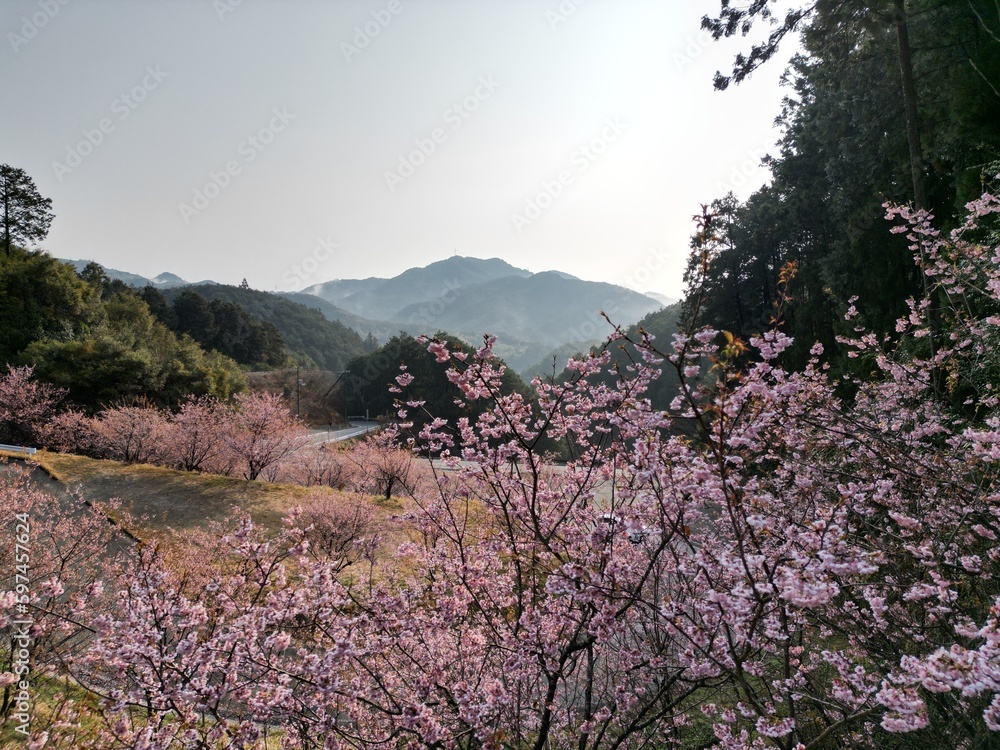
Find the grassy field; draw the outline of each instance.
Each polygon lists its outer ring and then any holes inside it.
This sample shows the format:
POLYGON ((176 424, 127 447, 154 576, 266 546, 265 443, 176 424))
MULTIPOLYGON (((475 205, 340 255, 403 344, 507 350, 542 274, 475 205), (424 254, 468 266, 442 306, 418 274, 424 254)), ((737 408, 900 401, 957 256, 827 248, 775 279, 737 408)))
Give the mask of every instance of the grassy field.
MULTIPOLYGON (((180 532, 187 530, 205 530, 214 521, 222 521, 237 508, 249 514, 257 524, 275 530, 288 511, 315 493, 338 494, 335 489, 274 483, 175 470, 149 465, 135 465, 74 455, 40 451, 32 459, 67 490, 78 490, 87 501, 104 503, 117 498, 134 515, 142 519, 142 528, 133 530, 141 536, 143 531, 156 533, 168 527, 180 532)), ((395 498, 389 502, 375 501, 379 514, 388 517, 402 510, 402 503, 395 498)))

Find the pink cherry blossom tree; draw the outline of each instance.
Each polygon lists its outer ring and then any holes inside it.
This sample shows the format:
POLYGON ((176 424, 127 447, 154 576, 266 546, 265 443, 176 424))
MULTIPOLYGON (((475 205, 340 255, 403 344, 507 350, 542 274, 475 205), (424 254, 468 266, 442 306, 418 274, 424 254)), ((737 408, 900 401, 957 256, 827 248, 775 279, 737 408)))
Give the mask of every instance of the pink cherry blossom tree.
POLYGON ((33 367, 8 367, 7 372, 0 377, 0 443, 21 445, 33 443, 38 440, 46 421, 53 416, 59 403, 65 395, 65 391, 37 381, 33 378, 33 367))
POLYGON ((139 403, 130 405, 120 405, 103 410, 95 418, 92 425, 94 447, 99 456, 128 463, 155 463, 160 460, 167 427, 164 411, 154 405, 146 403, 139 403))
POLYGON ((278 689, 282 676, 272 673, 265 663, 288 644, 280 635, 280 625, 313 603, 308 601, 290 607, 287 598, 291 593, 285 562, 296 550, 295 535, 283 534, 272 540, 246 518, 236 518, 227 530, 215 536, 211 549, 195 544, 186 549, 195 559, 149 545, 140 546, 136 555, 120 561, 113 573, 115 605, 97 613, 89 625, 94 632, 87 649, 68 664, 77 681, 102 699, 101 708, 106 727, 97 746, 110 748, 157 747, 257 747, 273 725, 270 692, 278 689), (184 560, 183 567, 175 567, 176 560, 184 560))
POLYGON ((354 466, 353 483, 357 490, 390 499, 394 492, 398 494, 412 494, 419 477, 419 470, 415 463, 412 450, 400 445, 394 432, 390 430, 369 435, 351 447, 346 457, 354 466))
POLYGON ((162 460, 168 465, 187 471, 201 471, 217 468, 224 446, 230 414, 224 405, 213 397, 204 396, 189 400, 182 404, 177 412, 169 417, 164 431, 162 453, 162 460))
POLYGON ((248 480, 255 480, 261 477, 273 479, 284 463, 306 444, 307 434, 299 421, 295 419, 278 395, 261 392, 251 392, 235 396, 227 427, 222 437, 225 451, 235 461, 238 473, 248 480))
POLYGON ((42 489, 42 480, 27 467, 10 464, 0 466, 0 529, 4 530, 4 543, 0 548, 0 715, 13 725, 24 723, 13 715, 24 712, 21 702, 27 694, 31 707, 31 728, 35 735, 47 736, 53 727, 68 722, 59 732, 63 746, 72 748, 79 716, 72 699, 73 688, 59 684, 68 662, 87 650, 91 631, 87 624, 92 612, 99 612, 108 606, 105 562, 134 550, 134 540, 119 524, 110 524, 106 512, 112 509, 120 520, 130 522, 120 507, 101 508, 85 504, 77 494, 60 492, 57 496, 42 489), (47 707, 40 712, 35 705, 42 680, 48 680, 47 707))
POLYGON ((286 465, 284 475, 288 481, 307 486, 325 486, 342 490, 353 487, 358 473, 356 463, 349 458, 350 447, 342 447, 336 443, 327 443, 317 446, 306 446, 295 454, 292 460, 286 465))

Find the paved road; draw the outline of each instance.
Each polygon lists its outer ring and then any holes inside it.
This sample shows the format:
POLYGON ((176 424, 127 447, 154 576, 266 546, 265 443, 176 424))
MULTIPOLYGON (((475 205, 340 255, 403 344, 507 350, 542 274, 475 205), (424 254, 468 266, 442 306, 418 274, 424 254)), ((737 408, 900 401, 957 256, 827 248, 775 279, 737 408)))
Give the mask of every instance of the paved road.
POLYGON ((330 442, 338 442, 357 437, 372 431, 378 429, 379 424, 373 421, 356 421, 350 423, 351 427, 332 430, 314 428, 310 429, 311 436, 310 441, 313 444, 318 445, 330 442))

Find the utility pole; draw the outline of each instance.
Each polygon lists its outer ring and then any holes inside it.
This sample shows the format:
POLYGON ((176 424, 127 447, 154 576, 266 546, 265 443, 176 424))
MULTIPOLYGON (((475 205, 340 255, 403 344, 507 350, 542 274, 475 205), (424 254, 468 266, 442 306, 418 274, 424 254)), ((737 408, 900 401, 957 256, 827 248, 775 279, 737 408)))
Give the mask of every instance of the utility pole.
POLYGON ((299 366, 297 363, 296 368, 296 407, 297 417, 301 417, 300 404, 300 389, 301 381, 299 375, 299 366))

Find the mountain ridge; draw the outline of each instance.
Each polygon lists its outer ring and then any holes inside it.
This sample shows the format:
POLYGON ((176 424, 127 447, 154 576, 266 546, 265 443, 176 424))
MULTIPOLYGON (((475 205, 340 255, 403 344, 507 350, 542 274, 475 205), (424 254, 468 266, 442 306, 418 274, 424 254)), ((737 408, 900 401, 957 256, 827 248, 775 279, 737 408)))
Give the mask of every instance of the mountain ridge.
POLYGON ((546 271, 523 277, 509 276, 455 289, 449 298, 440 298, 437 305, 426 301, 405 307, 393 318, 401 323, 451 331, 487 330, 501 339, 510 338, 541 343, 553 347, 573 342, 604 338, 612 329, 600 314, 604 312, 614 323, 629 324, 662 307, 661 303, 637 292, 605 282, 584 281, 557 271, 546 271))
MULTIPOLYGON (((110 279, 121 281, 130 286, 138 288, 150 285, 162 290, 184 286, 191 286, 214 285, 219 283, 208 279, 195 282, 190 282, 171 272, 163 272, 152 278, 110 267, 98 263, 110 279)), ((67 259, 57 258, 56 260, 71 266, 79 273, 83 271, 86 266, 95 261, 84 259, 67 259)))
MULTIPOLYGON (((432 325, 439 323, 446 330, 467 330, 468 319, 456 320, 447 312, 457 299, 473 289, 488 297, 479 300, 479 306, 499 311, 504 306, 494 298, 497 293, 512 293, 522 300, 527 292, 544 293, 539 287, 548 286, 552 291, 563 282, 562 288, 574 290, 564 302, 580 318, 580 303, 605 307, 621 307, 628 323, 673 301, 664 296, 643 294, 608 282, 586 281, 561 270, 549 270, 536 273, 516 267, 499 258, 482 259, 466 256, 453 256, 421 267, 408 269, 393 278, 336 279, 306 287, 302 293, 315 295, 343 310, 369 319, 393 321, 410 325, 432 325), (598 288, 606 299, 593 299, 598 288)), ((493 333, 503 332, 518 338, 531 334, 532 326, 524 324, 507 326, 502 316, 500 327, 490 327, 493 333)), ((555 336, 559 343, 564 343, 565 336, 555 336)), ((475 305, 468 304, 463 307, 474 311, 475 305)), ((474 318, 481 321, 484 316, 478 313, 474 318)), ((587 313, 595 314, 599 311, 587 309, 587 313)))
MULTIPOLYGON (((626 326, 663 307, 669 298, 640 293, 612 283, 583 280, 564 271, 552 270, 535 273, 512 265, 499 258, 484 259, 454 255, 424 266, 411 268, 391 278, 335 279, 309 286, 298 292, 263 292, 318 310, 324 318, 384 342, 401 331, 414 335, 445 331, 477 342, 484 332, 496 335, 498 351, 504 350, 507 363, 518 369, 532 365, 555 350, 574 345, 583 349, 606 337, 612 330, 602 312, 614 323, 626 326)), ((163 290, 193 286, 174 274, 165 272, 153 279, 105 267, 107 275, 134 286, 152 285, 163 290)), ((71 261, 80 270, 89 261, 71 261)))
POLYGON ((317 296, 345 310, 369 319, 393 320, 398 312, 409 305, 440 298, 461 287, 509 276, 530 276, 532 272, 515 267, 499 258, 482 259, 456 255, 419 267, 412 267, 393 277, 385 279, 373 277, 366 279, 337 279, 308 287, 300 291, 317 296))

